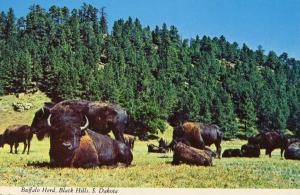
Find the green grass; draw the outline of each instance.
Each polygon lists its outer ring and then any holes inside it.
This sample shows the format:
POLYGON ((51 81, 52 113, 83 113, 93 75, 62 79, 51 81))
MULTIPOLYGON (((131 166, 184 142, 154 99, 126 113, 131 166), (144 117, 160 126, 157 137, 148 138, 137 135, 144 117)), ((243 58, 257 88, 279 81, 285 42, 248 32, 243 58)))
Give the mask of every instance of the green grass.
MULTIPOLYGON (((172 153, 162 154, 147 154, 147 144, 152 143, 157 144, 156 140, 147 142, 136 141, 134 150, 133 151, 134 159, 131 166, 127 168, 121 167, 114 168, 108 167, 103 167, 91 169, 55 168, 39 167, 37 163, 49 162, 49 138, 39 142, 34 136, 30 155, 20 154, 23 148, 23 143, 19 147, 19 154, 10 154, 8 144, 0 151, 0 186, 63 186, 98 187, 102 186, 113 187, 170 187, 225 188, 300 188, 300 161, 294 161, 281 159, 279 149, 274 151, 271 159, 265 155, 263 150, 260 158, 252 158, 213 159, 213 167, 201 167, 185 165, 173 166, 170 164, 172 160, 172 153)), ((9 112, 0 109, 1 121, 1 130, 7 126, 12 124, 19 123, 30 124, 35 110, 47 99, 43 94, 39 93, 34 96, 28 97, 24 97, 24 101, 31 97, 35 103, 35 109, 22 113, 17 113, 8 108, 9 112)), ((227 148, 239 148, 246 141, 236 140, 222 142, 223 150, 227 148)), ((14 100, 14 96, 6 96, 2 98, 0 105, 8 105, 14 100)), ((172 132, 169 128, 163 135, 159 134, 170 142, 172 132)))

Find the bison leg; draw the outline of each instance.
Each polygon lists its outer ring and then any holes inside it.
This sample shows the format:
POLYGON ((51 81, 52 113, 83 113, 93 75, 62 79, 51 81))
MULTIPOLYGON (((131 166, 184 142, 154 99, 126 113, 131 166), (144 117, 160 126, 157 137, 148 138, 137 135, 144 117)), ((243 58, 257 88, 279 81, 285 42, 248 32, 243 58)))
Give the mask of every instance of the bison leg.
POLYGON ((20 144, 16 142, 15 145, 15 154, 17 154, 17 149, 19 145, 20 144))
POLYGON ((26 150, 27 146, 26 139, 24 142, 24 148, 22 154, 24 154, 26 150))
POLYGON ((266 148, 266 153, 264 154, 269 155, 270 159, 271 158, 271 154, 272 150, 268 148, 267 150, 266 148))
POLYGON ((10 144, 10 153, 13 153, 13 144, 10 144))
POLYGON ((284 149, 281 148, 280 155, 281 153, 281 159, 283 154, 284 149))
POLYGON ((28 141, 28 147, 27 154, 29 154, 30 148, 30 141, 32 141, 28 139, 27 143, 28 141))
POLYGON ((217 155, 217 159, 218 157, 220 160, 221 156, 221 149, 222 151, 221 144, 219 143, 215 143, 217 155))

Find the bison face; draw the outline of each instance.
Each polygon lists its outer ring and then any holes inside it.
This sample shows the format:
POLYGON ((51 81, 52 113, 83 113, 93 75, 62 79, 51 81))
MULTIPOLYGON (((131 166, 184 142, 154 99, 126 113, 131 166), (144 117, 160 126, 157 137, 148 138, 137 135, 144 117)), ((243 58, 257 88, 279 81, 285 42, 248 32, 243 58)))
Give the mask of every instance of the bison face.
POLYGON ((72 152, 77 148, 79 147, 81 135, 82 135, 82 130, 78 127, 77 127, 70 125, 66 125, 59 127, 60 128, 54 126, 52 131, 51 132, 51 140, 52 138, 55 142, 55 147, 64 153, 67 153, 72 152))
POLYGON ((36 134, 38 139, 41 140, 42 140, 47 133, 49 133, 49 129, 47 123, 47 118, 49 117, 50 113, 50 112, 49 108, 45 107, 44 107, 40 109, 35 113, 35 115, 31 125, 31 129, 34 134, 36 134))
MULTIPOLYGON (((56 147, 60 150, 64 152, 71 152, 78 148, 80 143, 80 139, 85 133, 85 129, 88 127, 89 123, 88 119, 85 115, 85 125, 83 126, 78 125, 78 121, 75 117, 72 121, 72 118, 66 121, 62 120, 63 121, 59 121, 52 126, 51 123, 51 113, 47 119, 47 123, 50 128, 51 126, 51 139, 56 143, 55 146, 56 147)), ((64 117, 61 118, 64 119, 64 117)))

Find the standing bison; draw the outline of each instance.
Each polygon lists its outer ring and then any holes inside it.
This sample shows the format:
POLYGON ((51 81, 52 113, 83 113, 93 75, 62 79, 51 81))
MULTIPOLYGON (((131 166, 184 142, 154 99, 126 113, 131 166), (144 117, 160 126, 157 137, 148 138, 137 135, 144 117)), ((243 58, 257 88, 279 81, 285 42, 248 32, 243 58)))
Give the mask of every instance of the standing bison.
POLYGON ((47 119, 52 113, 57 112, 65 111, 69 109, 73 110, 75 115, 86 115, 89 121, 89 126, 88 128, 101 134, 108 134, 111 130, 117 140, 125 143, 123 134, 128 122, 128 116, 126 110, 118 105, 105 102, 93 102, 81 100, 67 100, 56 104, 51 108, 45 107, 36 112, 35 116, 33 120, 32 125, 33 132, 37 134, 37 136, 40 140, 51 131, 47 123, 47 119))
POLYGON ((66 105, 60 104, 53 107, 47 121, 48 126, 51 128, 50 135, 50 161, 53 166, 68 167, 81 167, 85 168, 106 165, 115 165, 119 162, 129 166, 133 158, 130 148, 124 143, 114 140, 108 136, 97 133, 88 129, 90 125, 88 117, 85 115, 87 107, 82 104, 70 104, 66 105))
POLYGON ((26 125, 13 125, 15 126, 8 127, 2 135, 0 135, 0 147, 3 147, 5 143, 10 145, 10 153, 13 153, 13 144, 15 147, 15 152, 17 155, 17 149, 19 145, 20 141, 24 143, 24 149, 22 153, 24 154, 26 150, 28 147, 27 154, 29 154, 30 147, 30 143, 33 136, 30 126, 26 125))
POLYGON ((215 145, 217 149, 217 157, 220 158, 221 154, 221 142, 223 138, 223 129, 218 126, 213 124, 207 125, 202 123, 190 122, 186 122, 182 125, 178 126, 174 128, 173 135, 173 139, 169 147, 173 147, 175 143, 180 141, 187 145, 200 149, 205 149, 205 146, 209 146, 213 144, 215 144, 215 145))
POLYGON ((248 141, 249 144, 254 144, 254 145, 258 144, 261 149, 266 149, 266 155, 270 155, 268 156, 271 157, 271 154, 274 149, 279 148, 281 149, 281 158, 284 148, 284 139, 278 132, 272 131, 273 132, 268 132, 260 133, 256 135, 249 138, 248 141))

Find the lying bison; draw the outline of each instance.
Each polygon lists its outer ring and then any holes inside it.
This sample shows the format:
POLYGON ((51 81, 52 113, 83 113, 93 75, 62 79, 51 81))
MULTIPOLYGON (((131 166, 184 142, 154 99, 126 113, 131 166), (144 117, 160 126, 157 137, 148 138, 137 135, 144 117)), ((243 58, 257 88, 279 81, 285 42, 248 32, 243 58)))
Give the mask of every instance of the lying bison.
POLYGON ((167 153, 168 151, 168 150, 162 147, 156 146, 153 144, 149 144, 148 146, 147 144, 148 150, 148 152, 151 153, 167 153))
POLYGON ((283 138, 278 132, 272 131, 273 132, 268 132, 260 133, 256 135, 249 138, 248 141, 249 144, 257 144, 259 145, 261 149, 266 149, 266 155, 270 155, 268 156, 271 157, 271 154, 274 149, 279 148, 281 149, 281 157, 284 150, 283 138))
POLYGON ((54 114, 50 114, 48 120, 48 124, 51 128, 50 135, 50 161, 52 166, 67 167, 79 167, 86 168, 104 165, 115 165, 119 162, 127 165, 131 164, 133 157, 130 148, 120 141, 114 140, 108 136, 97 133, 88 129, 89 121, 86 116, 81 116, 72 112, 66 112, 68 113, 54 114), (81 121, 86 121, 83 126, 81 121))
POLYGON ((295 142, 291 144, 290 144, 286 150, 285 151, 284 156, 286 159, 299 160, 300 160, 300 142, 295 142))
POLYGON ((240 149, 227 149, 223 152, 222 157, 228 158, 231 157, 242 157, 242 153, 240 149))
POLYGON ((285 138, 284 138, 282 146, 283 149, 281 151, 281 157, 284 150, 285 152, 288 148, 290 144, 291 146, 291 144, 296 142, 300 142, 300 139, 292 137, 287 137, 285 138))
POLYGON ((174 148, 174 152, 172 164, 177 165, 181 163, 191 164, 192 165, 196 165, 211 166, 212 164, 212 158, 205 150, 201 150, 188 146, 181 142, 180 142, 176 144, 174 148))
POLYGON ((203 149, 206 147, 204 146, 209 146, 213 144, 215 144, 215 145, 217 149, 217 157, 220 158, 221 150, 221 142, 223 138, 223 131, 224 129, 219 127, 219 126, 213 124, 207 125, 202 123, 188 122, 183 123, 185 124, 175 127, 174 128, 173 135, 173 139, 169 147, 173 147, 176 141, 176 139, 178 143, 178 139, 185 140, 185 144, 186 144, 199 149, 203 149))
POLYGON ((41 140, 45 135, 49 134, 50 129, 47 124, 47 119, 49 118, 50 114, 62 112, 66 112, 69 110, 73 110, 73 115, 85 115, 90 122, 88 128, 102 134, 107 134, 112 131, 116 139, 124 143, 125 143, 123 134, 128 122, 128 116, 126 110, 118 105, 106 102, 93 102, 81 100, 68 100, 55 104, 52 108, 45 107, 37 111, 33 120, 32 125, 33 132, 37 134, 37 137, 41 140))
POLYGON ((24 154, 27 147, 27 154, 29 154, 30 147, 30 143, 33 136, 32 132, 31 131, 30 126, 26 125, 13 125, 15 126, 8 127, 2 135, 0 135, 0 147, 3 147, 5 143, 10 145, 10 153, 13 153, 13 144, 15 147, 15 152, 17 155, 17 149, 19 145, 20 141, 24 143, 24 149, 22 153, 24 154))
POLYGON ((245 157, 259 157, 260 155, 260 149, 259 145, 255 144, 244 144, 244 146, 243 144, 241 148, 242 156, 245 157))

